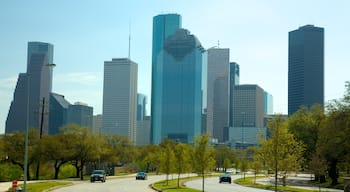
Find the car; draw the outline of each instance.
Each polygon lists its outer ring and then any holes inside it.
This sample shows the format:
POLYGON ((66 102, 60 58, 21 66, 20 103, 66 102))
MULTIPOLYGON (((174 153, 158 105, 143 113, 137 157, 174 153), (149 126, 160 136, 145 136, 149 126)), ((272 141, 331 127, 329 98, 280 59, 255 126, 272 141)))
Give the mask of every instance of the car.
POLYGON ((226 182, 231 183, 231 175, 227 173, 224 173, 220 175, 219 179, 219 183, 226 182))
POLYGON ((106 180, 106 172, 103 170, 94 170, 91 175, 90 178, 90 182, 101 181, 101 182, 105 182, 106 180))
POLYGON ((136 175, 136 180, 146 180, 147 178, 147 173, 143 172, 138 172, 136 175))

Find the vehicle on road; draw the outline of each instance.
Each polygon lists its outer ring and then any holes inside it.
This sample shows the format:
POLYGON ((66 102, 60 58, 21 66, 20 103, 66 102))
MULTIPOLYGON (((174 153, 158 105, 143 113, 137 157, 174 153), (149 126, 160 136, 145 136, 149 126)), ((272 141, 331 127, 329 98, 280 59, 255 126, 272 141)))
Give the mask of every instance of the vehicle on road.
POLYGON ((105 182, 106 180, 106 174, 104 170, 94 170, 90 177, 90 181, 93 182, 98 181, 105 182))
POLYGON ((136 175, 136 180, 146 180, 147 178, 147 173, 143 172, 138 172, 136 175))
POLYGON ((231 184, 231 175, 227 173, 224 173, 220 175, 219 179, 219 183, 227 182, 231 184))

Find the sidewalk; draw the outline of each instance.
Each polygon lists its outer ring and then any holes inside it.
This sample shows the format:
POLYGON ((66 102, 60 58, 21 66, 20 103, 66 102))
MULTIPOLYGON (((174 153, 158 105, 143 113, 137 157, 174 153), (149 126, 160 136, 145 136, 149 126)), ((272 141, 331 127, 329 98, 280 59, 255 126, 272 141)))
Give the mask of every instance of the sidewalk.
MULTIPOLYGON (((319 189, 319 187, 309 185, 308 182, 311 178, 310 175, 306 174, 299 174, 296 176, 289 176, 287 179, 287 186, 295 188, 298 188, 312 190, 318 191, 319 189)), ((266 178, 257 179, 256 183, 267 185, 274 185, 275 181, 275 178, 273 177, 264 177, 266 178)), ((336 192, 344 192, 344 190, 335 189, 329 188, 321 188, 321 191, 336 192)), ((278 185, 280 185, 283 183, 279 182, 278 181, 278 185)))

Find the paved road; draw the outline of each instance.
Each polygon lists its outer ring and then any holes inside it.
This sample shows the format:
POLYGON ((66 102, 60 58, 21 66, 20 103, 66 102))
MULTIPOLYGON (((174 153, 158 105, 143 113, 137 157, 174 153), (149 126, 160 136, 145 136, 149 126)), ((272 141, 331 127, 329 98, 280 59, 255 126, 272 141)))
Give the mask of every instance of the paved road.
MULTIPOLYGON (((226 183, 219 183, 219 178, 217 177, 213 177, 205 179, 205 186, 204 188, 206 192, 233 192, 231 191, 238 192, 272 192, 269 190, 258 189, 254 188, 246 187, 239 185, 236 184, 232 182, 232 184, 226 183)), ((202 181, 201 179, 199 180, 195 180, 187 182, 185 184, 187 187, 201 190, 202 188, 202 181)), ((242 177, 240 176, 232 176, 232 180, 234 180, 242 177)))
POLYGON ((107 179, 105 183, 97 182, 91 183, 88 181, 82 182, 74 185, 53 190, 53 192, 73 192, 71 191, 78 192, 116 192, 116 191, 121 192, 153 192, 155 191, 150 188, 149 189, 149 184, 153 183, 160 180, 164 180, 166 176, 162 175, 164 176, 148 176, 148 180, 135 180, 135 177, 128 178, 108 179, 107 179))

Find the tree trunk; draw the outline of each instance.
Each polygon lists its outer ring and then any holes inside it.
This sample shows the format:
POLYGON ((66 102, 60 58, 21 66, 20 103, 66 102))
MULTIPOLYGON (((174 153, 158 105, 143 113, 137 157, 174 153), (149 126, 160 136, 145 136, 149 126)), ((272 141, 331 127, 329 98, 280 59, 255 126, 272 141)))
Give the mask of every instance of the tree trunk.
POLYGON ((205 178, 204 173, 202 173, 202 192, 204 192, 204 180, 205 178))
POLYGON ((81 161, 80 172, 81 170, 80 179, 83 180, 84 180, 83 175, 84 177, 83 171, 84 165, 84 161, 81 161))
POLYGON ((332 180, 331 186, 332 184, 333 186, 337 184, 338 184, 338 179, 339 175, 337 169, 337 160, 332 160, 330 164, 329 171, 329 175, 332 180))

